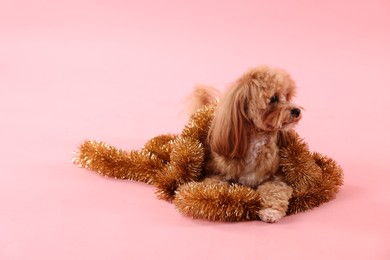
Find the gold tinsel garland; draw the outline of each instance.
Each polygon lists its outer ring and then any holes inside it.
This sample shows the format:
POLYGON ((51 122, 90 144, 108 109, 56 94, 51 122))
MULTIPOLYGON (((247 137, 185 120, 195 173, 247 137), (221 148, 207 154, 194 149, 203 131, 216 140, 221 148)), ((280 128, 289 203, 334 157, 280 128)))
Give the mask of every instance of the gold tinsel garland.
MULTIPOLYGON (((139 181, 154 185, 157 189, 156 194, 161 199, 172 201, 182 214, 195 218, 217 221, 234 221, 257 220, 262 201, 258 192, 250 188, 236 184, 221 183, 215 184, 203 182, 204 173, 202 167, 208 152, 205 142, 210 124, 214 115, 215 103, 204 107, 191 116, 189 121, 180 135, 160 135, 147 142, 141 150, 135 151, 124 151, 101 142, 91 141, 85 141, 80 147, 74 158, 74 163, 78 166, 97 172, 102 175, 119 179, 126 179, 139 181)), ((308 210, 334 199, 343 183, 342 169, 335 161, 328 157, 320 154, 310 152, 308 145, 293 131, 281 135, 280 168, 287 182, 294 190, 288 206, 288 215, 308 210)))

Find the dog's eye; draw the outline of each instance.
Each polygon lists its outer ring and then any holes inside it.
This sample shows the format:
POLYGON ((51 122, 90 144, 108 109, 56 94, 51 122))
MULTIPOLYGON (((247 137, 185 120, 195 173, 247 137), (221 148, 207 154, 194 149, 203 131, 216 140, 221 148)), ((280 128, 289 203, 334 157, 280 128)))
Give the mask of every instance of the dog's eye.
POLYGON ((275 103, 279 101, 278 97, 275 95, 271 97, 270 102, 271 103, 275 103))

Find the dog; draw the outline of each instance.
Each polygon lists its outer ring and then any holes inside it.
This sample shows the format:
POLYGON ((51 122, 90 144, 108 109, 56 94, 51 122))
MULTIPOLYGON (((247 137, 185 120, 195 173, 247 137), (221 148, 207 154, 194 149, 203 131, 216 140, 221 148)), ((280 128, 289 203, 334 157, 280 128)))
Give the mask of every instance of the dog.
MULTIPOLYGON (((293 128, 302 119, 302 108, 291 102, 296 93, 296 85, 290 75, 284 70, 267 66, 261 66, 249 70, 236 80, 226 91, 217 103, 215 115, 211 123, 206 142, 210 153, 205 162, 206 182, 225 182, 241 184, 255 189, 261 196, 261 208, 258 213, 261 220, 265 222, 276 222, 286 215, 289 200, 292 195, 292 188, 283 181, 283 177, 279 170, 279 144, 283 132, 293 128)), ((195 103, 198 107, 210 103, 218 98, 214 89, 207 87, 203 88, 198 86, 194 92, 195 103)))

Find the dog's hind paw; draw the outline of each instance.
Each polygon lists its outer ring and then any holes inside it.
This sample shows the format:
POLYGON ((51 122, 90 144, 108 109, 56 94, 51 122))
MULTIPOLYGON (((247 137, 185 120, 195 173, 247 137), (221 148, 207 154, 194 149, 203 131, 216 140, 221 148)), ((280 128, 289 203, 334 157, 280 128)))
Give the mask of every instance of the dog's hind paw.
POLYGON ((285 216, 285 213, 275 209, 270 208, 266 208, 259 211, 259 216, 262 221, 269 223, 273 223, 278 222, 281 218, 285 216))

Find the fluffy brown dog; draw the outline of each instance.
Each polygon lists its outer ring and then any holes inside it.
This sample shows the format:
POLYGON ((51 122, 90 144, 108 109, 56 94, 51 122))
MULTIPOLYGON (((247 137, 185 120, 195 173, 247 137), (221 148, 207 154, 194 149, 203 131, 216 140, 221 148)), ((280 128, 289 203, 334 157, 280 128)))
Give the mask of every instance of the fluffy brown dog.
MULTIPOLYGON (((296 90, 295 84, 288 73, 283 70, 266 66, 263 66, 250 70, 240 77, 226 92, 216 107, 216 113, 209 131, 207 140, 211 153, 205 167, 208 182, 223 182, 238 183, 256 189, 261 195, 263 208, 259 212, 260 219, 266 222, 276 222, 286 215, 289 200, 292 194, 292 188, 285 183, 279 173, 279 151, 278 142, 283 130, 289 129, 296 125, 301 118, 301 111, 300 107, 291 102, 296 90)), ((198 104, 206 103, 214 93, 207 88, 203 89, 198 88, 195 94, 198 104)))

